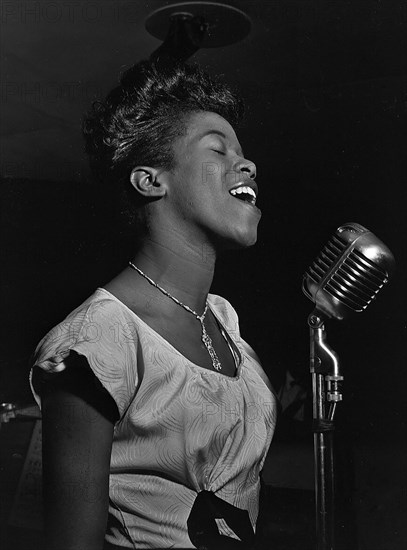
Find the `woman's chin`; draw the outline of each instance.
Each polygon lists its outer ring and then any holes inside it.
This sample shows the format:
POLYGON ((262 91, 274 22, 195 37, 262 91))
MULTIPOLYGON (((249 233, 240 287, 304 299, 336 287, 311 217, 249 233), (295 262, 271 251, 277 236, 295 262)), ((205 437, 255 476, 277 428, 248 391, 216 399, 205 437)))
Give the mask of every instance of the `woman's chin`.
POLYGON ((250 237, 240 241, 239 245, 235 248, 242 248, 242 249, 251 247, 255 245, 257 241, 257 231, 255 235, 255 236, 250 237))
POLYGON ((255 231, 245 232, 240 232, 227 239, 223 240, 221 244, 220 248, 224 250, 236 250, 245 249, 251 247, 255 245, 257 241, 257 228, 255 231))

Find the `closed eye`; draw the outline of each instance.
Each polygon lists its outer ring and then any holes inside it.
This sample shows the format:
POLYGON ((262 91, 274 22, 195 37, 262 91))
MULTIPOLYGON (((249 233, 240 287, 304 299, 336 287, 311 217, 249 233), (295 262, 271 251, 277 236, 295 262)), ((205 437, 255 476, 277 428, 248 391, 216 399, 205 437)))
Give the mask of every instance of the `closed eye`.
POLYGON ((212 149, 213 151, 223 156, 225 156, 226 153, 220 150, 212 149))

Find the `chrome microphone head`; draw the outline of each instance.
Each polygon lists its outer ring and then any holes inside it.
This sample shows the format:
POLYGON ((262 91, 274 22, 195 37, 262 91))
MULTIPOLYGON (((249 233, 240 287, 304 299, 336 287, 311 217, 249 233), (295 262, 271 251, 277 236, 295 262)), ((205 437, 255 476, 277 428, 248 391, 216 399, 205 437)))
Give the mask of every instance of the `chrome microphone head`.
POLYGON ((329 318, 343 319, 353 312, 363 312, 388 280, 395 267, 394 257, 388 247, 366 228, 356 223, 348 223, 339 227, 336 232, 303 276, 303 293, 316 304, 316 309, 329 318))

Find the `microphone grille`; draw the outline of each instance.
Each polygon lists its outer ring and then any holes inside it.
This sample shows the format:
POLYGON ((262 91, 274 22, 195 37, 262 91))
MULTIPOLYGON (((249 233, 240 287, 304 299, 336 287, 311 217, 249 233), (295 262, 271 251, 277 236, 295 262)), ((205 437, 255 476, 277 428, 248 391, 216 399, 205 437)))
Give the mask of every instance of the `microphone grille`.
POLYGON ((369 231, 358 224, 347 224, 340 227, 326 245, 304 275, 303 286, 304 293, 331 316, 341 318, 346 314, 346 310, 357 312, 363 312, 388 280, 390 270, 393 266, 394 259, 389 249, 369 231))

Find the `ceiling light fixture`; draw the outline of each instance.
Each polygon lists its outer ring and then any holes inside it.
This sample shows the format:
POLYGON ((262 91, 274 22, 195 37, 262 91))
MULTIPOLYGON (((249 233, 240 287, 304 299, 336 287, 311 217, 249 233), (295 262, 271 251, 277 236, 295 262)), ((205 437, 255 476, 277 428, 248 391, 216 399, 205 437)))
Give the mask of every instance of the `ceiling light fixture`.
POLYGON ((164 42, 153 53, 150 58, 159 62, 178 61, 184 61, 190 57, 200 48, 212 48, 223 47, 241 41, 249 34, 251 27, 251 20, 243 11, 230 5, 213 2, 195 1, 197 2, 183 2, 165 6, 154 11, 147 18, 145 24, 146 30, 153 36, 164 42))

